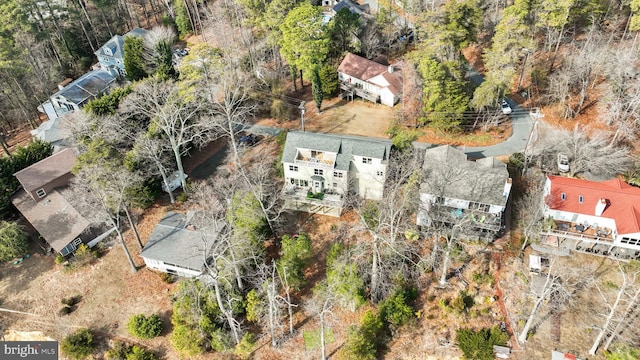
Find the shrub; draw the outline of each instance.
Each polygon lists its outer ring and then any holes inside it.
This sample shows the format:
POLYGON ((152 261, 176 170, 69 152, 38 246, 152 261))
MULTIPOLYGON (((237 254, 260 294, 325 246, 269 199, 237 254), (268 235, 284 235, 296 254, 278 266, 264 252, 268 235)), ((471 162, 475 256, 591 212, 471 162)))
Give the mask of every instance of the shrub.
POLYGON ((59 265, 65 262, 66 260, 66 258, 60 254, 57 254, 54 261, 55 261, 55 263, 59 265))
POLYGON ((132 317, 127 324, 127 328, 131 334, 143 339, 150 339, 159 336, 162 331, 163 323, 160 317, 156 314, 152 315, 148 317, 142 314, 137 314, 132 317))
POLYGON ((398 291, 396 294, 380 303, 380 319, 385 323, 390 326, 391 330, 404 324, 415 315, 413 309, 407 302, 407 296, 405 291, 398 291))
POLYGON ((71 297, 63 298, 61 301, 62 304, 70 306, 77 305, 75 304, 79 303, 82 298, 82 296, 80 295, 76 295, 71 297))
POLYGON ((94 347, 93 335, 89 329, 84 328, 78 330, 64 338, 61 343, 61 351, 71 359, 76 360, 86 359, 93 351, 94 347))
POLYGON ((383 328, 383 324, 379 317, 370 311, 367 311, 362 318, 360 326, 351 326, 348 332, 348 336, 343 348, 341 354, 344 359, 363 360, 375 360, 379 343, 383 328))
POLYGON ((240 343, 236 346, 234 351, 235 355, 244 360, 249 358, 255 347, 256 341, 255 335, 251 333, 246 333, 243 337, 240 343))
POLYGON ((175 282, 176 281, 176 277, 173 275, 168 273, 162 272, 159 273, 159 274, 162 281, 168 284, 171 284, 175 282))
POLYGON ((90 247, 85 244, 80 244, 74 253, 72 260, 73 266, 76 268, 89 264, 98 258, 96 252, 92 251, 90 247))
POLYGON ((24 256, 28 252, 29 244, 29 237, 22 227, 16 223, 12 222, 2 221, 0 223, 0 261, 7 261, 24 256))
POLYGON ((71 306, 67 305, 64 305, 58 312, 59 315, 62 316, 70 314, 73 310, 71 306))
POLYGON ((493 345, 504 345, 508 340, 508 335, 500 330, 499 326, 495 326, 490 329, 482 329, 477 332, 471 329, 460 329, 456 330, 456 341, 463 353, 465 359, 484 360, 494 360, 493 345))
POLYGON ((139 346, 135 345, 131 346, 123 342, 119 341, 115 341, 111 348, 106 355, 107 359, 112 360, 156 360, 156 356, 151 352, 139 346))
POLYGON ((273 99, 270 109, 270 114, 272 118, 276 119, 280 123, 289 120, 290 114, 290 109, 286 103, 278 99, 273 99))
POLYGON ((204 340, 199 331, 191 328, 183 324, 174 324, 174 328, 170 338, 171 343, 176 350, 188 356, 196 356, 202 354, 205 349, 204 340))
POLYGON ((466 291, 460 291, 459 296, 454 299, 454 300, 451 304, 452 309, 458 314, 461 314, 471 308, 474 304, 473 298, 466 293, 466 291))

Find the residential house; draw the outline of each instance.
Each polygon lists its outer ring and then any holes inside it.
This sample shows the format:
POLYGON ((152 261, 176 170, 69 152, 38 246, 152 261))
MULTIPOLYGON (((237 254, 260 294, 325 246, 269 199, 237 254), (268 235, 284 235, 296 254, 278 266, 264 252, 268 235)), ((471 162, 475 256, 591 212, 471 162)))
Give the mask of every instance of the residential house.
POLYGON ((70 112, 77 111, 85 105, 89 101, 98 97, 103 94, 108 92, 117 85, 116 78, 108 72, 103 70, 92 70, 73 81, 67 84, 63 83, 58 85, 59 91, 54 94, 44 103, 37 109, 47 114, 49 121, 53 120, 70 112))
POLYGON ((543 245, 551 245, 575 251, 614 257, 620 259, 640 259, 640 188, 634 187, 617 178, 605 181, 593 181, 549 175, 546 180, 544 190, 544 217, 553 221, 548 221, 542 234, 544 238, 543 245))
POLYGON ((341 89, 344 91, 342 96, 351 98, 355 95, 376 103, 380 103, 387 106, 394 106, 397 102, 401 100, 403 86, 402 65, 400 64, 386 66, 351 53, 348 53, 341 63, 338 69, 338 76, 341 89))
MULTIPOLYGON (((341 9, 346 8, 352 13, 361 16, 367 15, 366 8, 350 0, 342 0, 332 5, 331 13, 334 15, 338 13, 341 9)), ((322 1, 328 1, 324 0, 322 1)))
POLYGON ((71 204, 68 200, 70 196, 66 188, 72 176, 71 171, 76 157, 72 149, 67 148, 14 174, 23 188, 12 197, 12 203, 55 251, 64 256, 73 253, 79 245, 84 243, 92 247, 108 235, 115 229, 106 229, 103 224, 92 223, 71 204))
POLYGON ((109 72, 113 76, 119 78, 123 78, 126 76, 126 72, 124 64, 124 38, 130 36, 143 37, 147 34, 147 30, 140 28, 135 28, 123 35, 115 35, 95 52, 99 63, 102 70, 109 72))
POLYGON ((342 209, 344 196, 350 192, 367 199, 382 200, 392 142, 387 140, 353 136, 304 132, 288 132, 282 159, 285 181, 286 207, 290 209, 339 216, 342 209))
POLYGON ((420 189, 421 208, 417 217, 417 224, 421 226, 431 226, 435 223, 442 223, 452 225, 461 224, 470 229, 474 229, 479 238, 491 240, 503 229, 504 219, 504 212, 509 198, 512 185, 512 181, 507 170, 506 164, 494 158, 484 158, 474 161, 468 160, 466 154, 460 150, 448 145, 426 149, 423 166, 424 176, 420 189))
MULTIPOLYGON (((207 254, 212 241, 211 237, 212 232, 208 231, 206 235, 202 232, 197 230, 189 221, 190 216, 175 212, 169 212, 157 224, 140 254, 148 268, 167 273, 187 277, 196 277, 202 275, 205 269, 207 254)), ((217 225, 218 233, 224 229, 224 224, 221 220, 217 225)))

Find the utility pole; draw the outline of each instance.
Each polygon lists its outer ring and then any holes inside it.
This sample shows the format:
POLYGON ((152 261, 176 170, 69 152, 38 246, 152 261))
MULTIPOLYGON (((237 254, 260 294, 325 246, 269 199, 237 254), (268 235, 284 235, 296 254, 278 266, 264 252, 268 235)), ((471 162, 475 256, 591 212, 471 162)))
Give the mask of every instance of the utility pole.
POLYGON ((517 86, 517 88, 516 92, 519 93, 521 89, 521 85, 524 75, 526 67, 528 57, 531 51, 528 49, 524 48, 521 50, 525 52, 525 54, 521 72, 517 86))
POLYGON ((303 132, 305 131, 304 120, 305 110, 305 101, 302 101, 298 108, 300 108, 299 109, 301 113, 301 127, 303 132))
POLYGON ((534 110, 529 112, 529 116, 533 119, 533 125, 528 137, 523 153, 524 155, 524 161, 522 173, 523 177, 525 175, 527 168, 527 151, 529 144, 531 141, 534 131, 537 131, 537 127, 538 119, 544 117, 544 116, 545 115, 540 112, 540 108, 536 107, 534 110))

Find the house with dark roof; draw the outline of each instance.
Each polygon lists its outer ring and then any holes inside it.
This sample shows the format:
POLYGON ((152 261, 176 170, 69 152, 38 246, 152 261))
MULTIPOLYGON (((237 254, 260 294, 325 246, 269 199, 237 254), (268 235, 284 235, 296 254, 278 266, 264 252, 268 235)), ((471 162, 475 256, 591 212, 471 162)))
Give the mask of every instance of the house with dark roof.
POLYGON ((338 75, 340 87, 343 91, 342 97, 354 98, 352 96, 358 96, 373 102, 380 103, 387 106, 393 106, 401 99, 403 86, 402 68, 402 64, 398 64, 386 66, 351 53, 348 53, 341 63, 338 69, 338 75))
MULTIPOLYGON (((185 277, 196 277, 204 273, 207 254, 213 241, 211 231, 203 232, 196 229, 189 221, 189 215, 169 211, 157 224, 140 254, 148 268, 167 273, 185 277)), ((224 228, 224 222, 220 221, 216 224, 217 233, 212 234, 216 237, 224 228)))
POLYGON ((147 33, 147 30, 140 28, 135 28, 123 35, 115 35, 96 51, 95 54, 102 70, 109 72, 113 76, 119 78, 123 78, 126 76, 126 72, 124 64, 124 38, 128 36, 144 37, 147 33))
POLYGON ((72 176, 71 171, 76 157, 72 149, 67 148, 14 174, 23 187, 11 199, 14 205, 24 217, 38 232, 50 246, 54 250, 64 256, 68 255, 74 252, 81 243, 92 247, 116 229, 106 229, 104 224, 91 222, 73 206, 69 200, 71 195, 67 192, 67 187, 72 176))
POLYGON ((106 71, 98 69, 90 71, 77 79, 63 86, 59 84, 59 91, 54 94, 44 103, 38 109, 45 113, 50 121, 53 120, 70 112, 77 111, 81 108, 88 102, 108 92, 117 85, 115 76, 106 71))
POLYGON ((421 226, 431 226, 435 223, 454 224, 465 224, 468 228, 475 229, 479 238, 491 240, 503 229, 505 209, 509 200, 512 184, 512 180, 509 175, 506 164, 494 158, 484 158, 474 161, 468 160, 466 154, 460 150, 448 145, 426 149, 423 165, 423 181, 420 187, 420 208, 417 218, 417 224, 421 226))
POLYGON ((634 187, 617 178, 605 181, 593 181, 549 175, 546 180, 544 190, 544 216, 553 221, 543 230, 543 245, 551 245, 571 250, 623 259, 640 259, 640 188, 634 187))
POLYGON ((349 193, 354 193, 366 199, 382 200, 390 153, 392 143, 388 140, 354 136, 301 132, 289 132, 285 143, 282 161, 284 169, 286 201, 285 206, 290 209, 336 216, 340 216, 343 204, 343 197, 349 193))

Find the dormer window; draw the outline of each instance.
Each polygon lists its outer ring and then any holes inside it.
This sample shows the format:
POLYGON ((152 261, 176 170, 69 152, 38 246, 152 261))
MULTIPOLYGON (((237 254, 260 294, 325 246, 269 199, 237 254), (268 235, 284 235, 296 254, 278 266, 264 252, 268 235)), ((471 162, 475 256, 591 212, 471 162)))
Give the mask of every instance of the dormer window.
POLYGON ((579 203, 583 203, 584 202, 584 198, 581 194, 579 197, 579 203))
POLYGON ((562 193, 561 196, 561 198, 563 201, 566 200, 566 193, 562 193))
POLYGON ((38 198, 42 198, 47 195, 46 194, 45 190, 42 188, 41 188, 36 191, 36 196, 37 194, 38 198))

